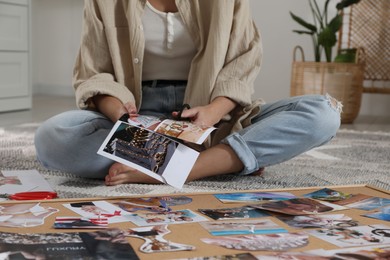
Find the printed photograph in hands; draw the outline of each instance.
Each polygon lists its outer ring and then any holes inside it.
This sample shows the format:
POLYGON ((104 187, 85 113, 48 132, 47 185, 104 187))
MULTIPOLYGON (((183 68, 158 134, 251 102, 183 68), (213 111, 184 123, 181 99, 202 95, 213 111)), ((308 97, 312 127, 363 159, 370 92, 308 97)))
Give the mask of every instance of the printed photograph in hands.
POLYGON ((164 183, 180 189, 183 185, 187 178, 199 154, 200 153, 172 139, 145 128, 118 121, 113 128, 99 149, 98 154, 113 160, 119 162, 148 175, 164 183))

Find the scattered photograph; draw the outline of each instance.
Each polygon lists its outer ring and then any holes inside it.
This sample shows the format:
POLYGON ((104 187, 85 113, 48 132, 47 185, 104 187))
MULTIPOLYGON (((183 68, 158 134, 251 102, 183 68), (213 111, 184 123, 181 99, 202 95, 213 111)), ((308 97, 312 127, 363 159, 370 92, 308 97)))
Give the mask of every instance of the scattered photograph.
POLYGON ((118 121, 114 126, 109 134, 99 149, 98 154, 138 170, 159 181, 180 189, 183 185, 199 154, 200 153, 172 139, 160 134, 147 129, 143 128, 120 121, 118 121))
POLYGON ((258 259, 253 255, 249 253, 243 253, 239 254, 228 255, 212 256, 197 257, 191 258, 183 258, 173 259, 176 260, 254 260, 258 259))
POLYGON ((225 203, 232 203, 236 202, 241 203, 246 203, 261 202, 266 201, 281 200, 285 200, 297 197, 291 193, 285 192, 251 192, 249 193, 233 193, 215 194, 214 196, 222 202, 225 203))
POLYGON ((8 185, 17 185, 21 186, 22 184, 21 180, 17 176, 13 176, 7 177, 1 174, 1 171, 0 173, 0 188, 3 188, 3 186, 8 185))
POLYGON ((167 211, 171 211, 171 206, 183 205, 191 203, 192 199, 186 196, 165 196, 161 197, 157 197, 135 198, 130 198, 123 200, 118 201, 111 203, 126 211, 132 213, 140 210, 143 211, 160 212, 167 211))
POLYGON ((39 203, 23 203, 19 204, 4 204, 0 205, 0 226, 7 227, 23 228, 39 226, 44 224, 46 217, 58 212, 60 210, 47 206, 43 206, 39 203))
POLYGON ((188 121, 178 121, 167 119, 160 123, 161 124, 156 127, 155 132, 172 137, 177 138, 182 140, 200 145, 204 142, 211 132, 217 128, 205 126, 200 126, 192 123, 188 121))
POLYGON ((256 235, 230 236, 227 236, 215 238, 202 238, 201 240, 205 243, 218 246, 224 247, 230 249, 244 250, 253 251, 283 251, 306 246, 308 243, 308 235, 304 233, 280 233, 282 234, 256 235))
POLYGON ((335 228, 314 230, 310 230, 306 231, 306 232, 323 240, 339 247, 365 246, 374 245, 379 245, 390 244, 390 226, 382 225, 369 225, 365 226, 361 226, 340 228, 335 228))
POLYGON ((0 232, 0 259, 113 259, 124 260, 139 259, 133 249, 128 242, 124 232, 118 229, 108 229, 92 232, 70 233, 47 233, 21 234, 0 232))
POLYGON ((303 195, 303 197, 326 201, 330 201, 331 202, 343 200, 350 198, 353 195, 327 188, 324 188, 317 191, 303 195))
POLYGON ((345 205, 349 208, 352 208, 369 211, 369 210, 373 210, 386 206, 390 205, 390 199, 388 199, 377 197, 371 197, 352 203, 345 205))
POLYGON ((211 234, 215 236, 238 235, 262 234, 266 234, 283 233, 288 232, 287 230, 281 227, 272 221, 268 219, 261 219, 257 220, 240 220, 220 221, 216 221, 200 222, 200 225, 204 228, 211 234))
POLYGON ((378 246, 358 247, 354 247, 345 249, 327 250, 322 249, 307 251, 318 256, 319 257, 323 257, 317 259, 332 260, 340 259, 357 260, 381 260, 390 259, 390 245, 376 245, 378 246))
POLYGON ((141 127, 146 128, 150 130, 154 130, 161 122, 163 119, 160 118, 155 116, 147 115, 140 115, 136 114, 134 115, 130 115, 127 121, 128 121, 129 124, 141 127))
POLYGON ((113 223, 126 222, 130 221, 130 216, 131 214, 110 203, 106 201, 85 201, 81 202, 67 203, 62 205, 71 210, 81 216, 85 218, 107 218, 109 223, 113 223))
POLYGON ((373 197, 368 195, 362 194, 351 194, 351 196, 350 197, 343 200, 335 201, 332 203, 343 206, 348 206, 349 204, 358 203, 367 199, 371 198, 373 197))
POLYGON ((199 145, 203 143, 210 134, 210 133, 216 129, 215 127, 201 126, 192 123, 188 121, 182 121, 167 119, 161 119, 153 116, 137 115, 136 116, 132 116, 127 120, 130 124, 148 129, 161 134, 188 142, 194 143, 199 145))
POLYGON ((198 209, 198 211, 212 219, 216 220, 233 219, 239 219, 258 218, 262 217, 271 216, 270 215, 262 210, 249 206, 244 206, 242 207, 227 208, 209 209, 198 209))
POLYGON ((208 220, 204 217, 199 215, 188 209, 183 210, 172 211, 156 212, 145 212, 147 213, 142 212, 135 214, 131 214, 129 217, 130 221, 134 223, 135 225, 140 226, 160 225, 167 224, 175 224, 190 223, 204 221, 208 220))
POLYGON ((360 224, 351 218, 343 214, 319 215, 307 215, 299 216, 281 215, 277 215, 276 217, 290 226, 294 228, 300 229, 313 228, 322 228, 345 227, 352 227, 357 226, 360 224))
POLYGON ((390 199, 383 198, 379 197, 375 197, 363 194, 355 194, 351 195, 348 199, 332 202, 335 204, 345 206, 349 208, 353 208, 363 210, 372 210, 376 209, 390 205, 390 199))
POLYGON ((166 236, 165 235, 170 233, 170 231, 166 225, 158 225, 154 226, 135 228, 128 229, 127 236, 143 239, 146 242, 140 247, 140 251, 144 253, 172 252, 175 251, 188 251, 196 249, 194 246, 177 243, 172 241, 168 241, 162 237, 166 236))
POLYGON ((90 218, 74 217, 71 216, 67 217, 56 217, 53 227, 57 229, 101 229, 108 228, 108 219, 106 218, 90 218))
MULTIPOLYGON (((44 177, 36 170, 4 170, 0 172, 0 194, 8 194, 8 195, 17 193, 21 192, 32 191, 54 191, 44 177)), ((7 198, 0 198, 0 200, 7 200, 7 198)))
POLYGON ((279 260, 283 259, 308 260, 384 260, 390 258, 390 246, 383 246, 356 247, 352 247, 345 249, 328 250, 322 249, 313 250, 302 252, 281 252, 275 253, 268 255, 261 255, 261 260, 279 260))
POLYGON ((346 209, 345 207, 333 204, 328 202, 315 200, 310 198, 297 198, 281 201, 269 202, 264 204, 256 205, 252 205, 252 207, 270 211, 277 212, 289 215, 304 215, 317 214, 329 212, 346 209))
POLYGON ((388 207, 379 208, 377 211, 370 213, 362 215, 363 216, 367 217, 381 220, 386 221, 390 221, 390 206, 386 206, 388 207))
MULTIPOLYGON (((266 260, 285 260, 283 259, 290 260, 345 260, 343 259, 337 259, 323 257, 313 253, 307 252, 277 252, 279 253, 274 253, 267 255, 258 255, 257 259, 266 260)), ((347 259, 350 260, 359 260, 357 259, 347 259)))

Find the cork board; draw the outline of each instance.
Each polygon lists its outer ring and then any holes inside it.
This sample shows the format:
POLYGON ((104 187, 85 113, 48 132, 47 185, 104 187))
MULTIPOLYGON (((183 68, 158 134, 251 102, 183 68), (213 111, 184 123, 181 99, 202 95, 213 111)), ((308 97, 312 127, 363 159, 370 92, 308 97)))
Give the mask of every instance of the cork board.
MULTIPOLYGON (((168 229, 172 232, 163 237, 168 240, 179 243, 191 245, 197 248, 192 251, 183 251, 156 253, 143 253, 139 251, 140 246, 145 242, 141 239, 128 237, 128 241, 135 251, 140 259, 172 259, 226 255, 236 254, 248 252, 256 256, 264 254, 270 254, 273 252, 267 251, 244 251, 224 248, 219 246, 206 244, 199 239, 204 238, 216 238, 198 223, 184 223, 182 224, 174 224, 168 225, 168 229)), ((110 202, 121 200, 131 197, 111 197, 109 198, 91 198, 68 200, 70 199, 59 199, 43 201, 39 201, 43 205, 59 209, 58 212, 46 218, 44 225, 30 228, 14 228, 0 227, 0 232, 21 233, 44 233, 87 232, 92 230, 78 229, 55 229, 52 227, 56 216, 78 216, 74 212, 64 207, 63 204, 72 202, 104 200, 110 202)), ((159 194, 148 197, 167 196, 184 196, 189 197, 193 200, 190 204, 174 206, 170 207, 175 210, 189 209, 199 214, 198 209, 211 208, 215 209, 220 208, 236 207, 248 205, 248 203, 223 203, 214 196, 215 193, 206 193, 182 194, 178 193, 173 195, 159 194)), ((355 185, 353 186, 327 186, 326 188, 334 189, 340 192, 354 194, 358 193, 376 197, 390 199, 390 192, 367 185, 355 185)), ((368 212, 358 209, 345 209, 347 210, 337 211, 337 214, 344 214, 359 222, 362 225, 368 225, 379 224, 390 225, 387 221, 360 216, 368 212)), ((309 236, 309 245, 288 251, 306 251, 314 249, 339 249, 339 247, 313 236, 309 236)), ((310 188, 259 190, 236 191, 240 193, 255 192, 289 192, 299 197, 306 194, 326 187, 308 187, 310 188)), ((297 232, 298 230, 289 226, 285 223, 277 218, 271 212, 271 216, 265 217, 270 219, 281 227, 286 229, 290 232, 297 232)), ((116 227, 124 230, 139 227, 130 222, 109 224, 110 227, 116 227)), ((0 203, 0 205, 19 203, 28 203, 25 201, 7 201, 0 203)), ((140 197, 144 198, 149 196, 141 195, 140 197)), ((29 203, 38 201, 27 201, 29 203)))

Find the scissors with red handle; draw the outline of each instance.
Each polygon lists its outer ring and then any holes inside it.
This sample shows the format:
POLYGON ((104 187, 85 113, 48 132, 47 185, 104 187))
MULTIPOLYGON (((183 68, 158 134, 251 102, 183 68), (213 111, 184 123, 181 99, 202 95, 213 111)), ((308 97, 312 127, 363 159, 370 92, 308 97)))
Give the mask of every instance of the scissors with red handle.
POLYGON ((41 200, 52 199, 57 198, 57 194, 56 192, 44 191, 33 191, 29 192, 21 192, 10 195, 6 194, 2 194, 1 197, 7 198, 13 200, 41 200))

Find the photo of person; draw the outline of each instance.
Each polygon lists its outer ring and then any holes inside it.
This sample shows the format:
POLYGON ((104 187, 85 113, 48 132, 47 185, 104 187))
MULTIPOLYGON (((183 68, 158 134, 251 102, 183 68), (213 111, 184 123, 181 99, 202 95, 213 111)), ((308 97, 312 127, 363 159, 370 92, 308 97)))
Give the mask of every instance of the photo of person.
POLYGON ((366 226, 361 226, 341 228, 336 228, 313 230, 306 231, 311 235, 315 236, 339 247, 364 246, 390 244, 390 227, 383 225, 368 225, 366 226))
POLYGON ((56 217, 53 227, 59 229, 78 229, 91 228, 95 229, 108 228, 108 219, 106 218, 97 218, 93 219, 78 217, 56 217))
POLYGON ((139 259, 133 249, 128 242, 123 230, 115 229, 108 229, 106 230, 90 232, 52 233, 31 233, 21 234, 0 232, 0 259, 52 259, 114 259, 118 260, 139 259))
POLYGON ((62 205, 71 210, 81 216, 87 218, 107 218, 109 223, 114 223, 125 222, 129 221, 129 213, 110 203, 106 201, 84 201, 80 202, 68 203, 62 205))
POLYGON ((127 231, 122 230, 114 228, 113 228, 91 232, 80 232, 79 234, 92 259, 113 259, 117 260, 139 259, 134 250, 130 245, 127 239, 127 231))
POLYGON ((349 227, 358 226, 359 224, 358 222, 353 220, 349 217, 343 214, 334 214, 330 215, 315 215, 293 216, 281 215, 275 216, 280 220, 292 227, 300 229, 305 228, 321 228, 344 227, 349 227))
POLYGON ((140 238, 146 241, 144 243, 140 248, 140 251, 146 253, 166 252, 179 251, 185 251, 194 250, 195 248, 194 246, 176 243, 172 241, 168 241, 163 238, 165 235, 170 233, 170 231, 166 225, 158 225, 154 226, 137 228, 132 228, 127 231, 127 236, 131 237, 140 238))
POLYGON ((160 225, 167 224, 177 224, 197 222, 203 221, 207 221, 207 219, 199 215, 188 209, 183 210, 174 211, 158 212, 149 212, 144 213, 142 212, 135 214, 130 214, 130 219, 135 225, 140 226, 160 225))
POLYGON ((256 205, 252 205, 253 207, 266 210, 277 212, 289 215, 306 215, 323 213, 338 210, 342 210, 346 208, 344 207, 327 202, 323 201, 318 201, 313 199, 307 198, 297 198, 281 201, 269 202, 264 204, 256 205))
POLYGON ((266 250, 275 251, 283 251, 306 246, 308 243, 308 235, 304 233, 283 233, 279 234, 252 235, 228 236, 214 238, 202 238, 201 240, 205 243, 219 246, 224 247, 230 249, 245 250, 254 251, 266 250))
POLYGON ((33 227, 43 225, 46 217, 58 212, 59 210, 51 207, 43 206, 38 203, 27 203, 25 204, 6 204, 0 205, 0 226, 7 227, 33 227))
POLYGON ((229 208, 209 209, 198 209, 198 211, 207 216, 215 220, 232 219, 241 219, 256 218, 269 216, 270 215, 262 210, 249 206, 244 206, 242 207, 229 208))
POLYGON ((192 200, 191 198, 184 196, 162 196, 164 197, 159 197, 137 198, 129 198, 124 200, 113 202, 113 204, 124 210, 128 212, 134 212, 140 210, 156 212, 171 211, 170 206, 182 205, 190 203, 192 200))
POLYGON ((123 210, 132 213, 132 212, 141 211, 162 212, 163 212, 171 210, 168 205, 161 200, 160 199, 160 198, 155 197, 153 198, 131 198, 124 200, 113 202, 113 204, 117 206, 123 210))

